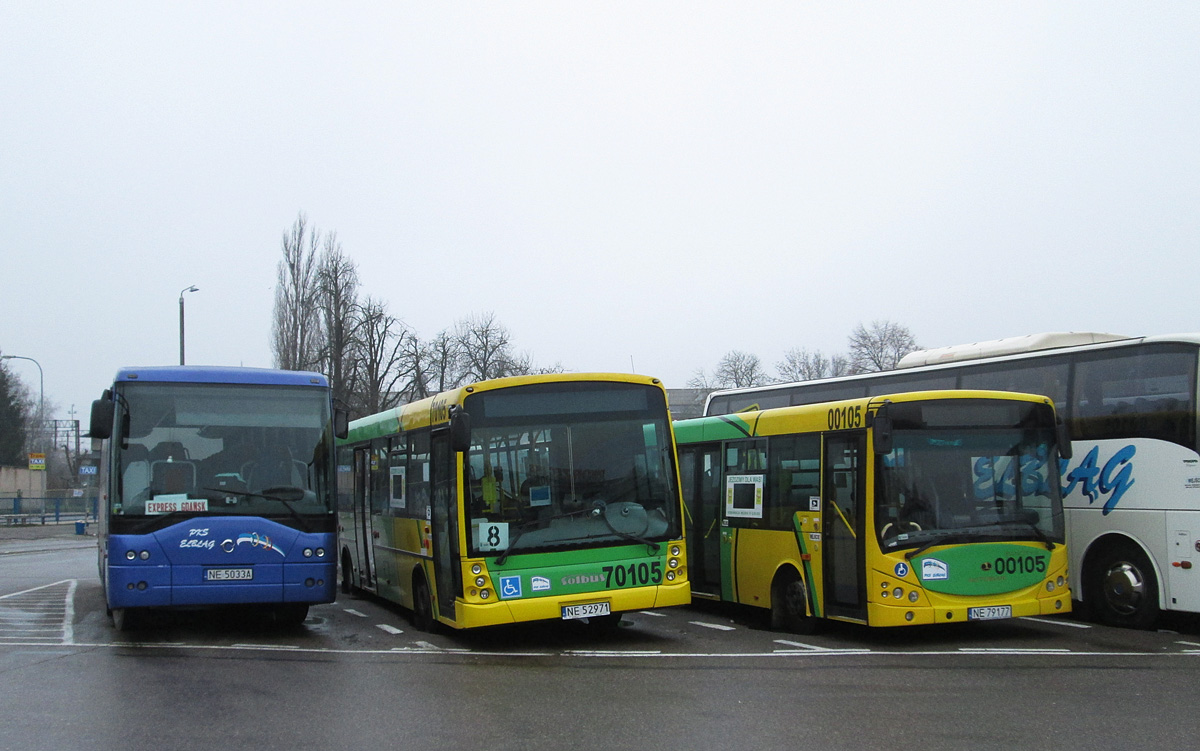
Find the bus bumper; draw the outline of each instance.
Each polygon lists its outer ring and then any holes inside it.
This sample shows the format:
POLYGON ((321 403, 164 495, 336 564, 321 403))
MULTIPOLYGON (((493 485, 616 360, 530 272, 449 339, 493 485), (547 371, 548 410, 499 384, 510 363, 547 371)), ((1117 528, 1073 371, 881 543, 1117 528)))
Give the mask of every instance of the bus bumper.
POLYGON ((913 606, 909 607, 872 603, 868 605, 868 625, 881 627, 954 623, 972 620, 989 620, 1035 616, 1061 615, 1071 611, 1071 595, 1069 589, 1063 588, 1056 597, 1047 597, 1034 600, 1026 600, 1003 604, 1011 609, 1011 615, 996 615, 997 611, 984 609, 973 613, 973 608, 965 605, 924 607, 913 606))
POLYGON ((546 597, 505 600, 488 603, 456 601, 456 620, 438 618, 442 622, 454 628, 470 628, 482 626, 510 624, 530 621, 562 619, 562 606, 607 602, 612 613, 690 604, 690 584, 686 581, 655 586, 610 590, 602 590, 559 597, 546 597))

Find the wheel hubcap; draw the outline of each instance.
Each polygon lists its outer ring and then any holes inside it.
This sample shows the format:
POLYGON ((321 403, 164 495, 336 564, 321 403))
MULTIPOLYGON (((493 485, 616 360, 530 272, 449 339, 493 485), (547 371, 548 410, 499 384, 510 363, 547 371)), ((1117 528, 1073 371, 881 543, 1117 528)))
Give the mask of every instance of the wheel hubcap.
POLYGON ((1110 568, 1104 578, 1104 593, 1109 606, 1115 611, 1123 615, 1130 615, 1138 611, 1144 600, 1146 595, 1144 578, 1136 567, 1127 562, 1118 562, 1110 568))

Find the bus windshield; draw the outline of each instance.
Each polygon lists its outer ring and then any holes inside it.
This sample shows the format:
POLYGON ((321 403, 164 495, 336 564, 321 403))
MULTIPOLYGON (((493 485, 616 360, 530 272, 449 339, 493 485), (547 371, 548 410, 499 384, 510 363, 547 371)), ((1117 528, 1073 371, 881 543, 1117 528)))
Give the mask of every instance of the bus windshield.
POLYGON ((921 420, 902 415, 906 407, 915 411, 919 405, 893 404, 889 414, 896 420, 891 453, 877 457, 876 507, 877 533, 884 552, 906 548, 974 541, 1021 540, 1064 541, 1064 522, 1058 476, 1052 410, 1040 404, 988 405, 983 409, 954 410, 954 419, 940 420, 927 403, 921 420), (980 425, 994 420, 984 410, 993 406, 998 409, 1025 412, 1019 420, 997 419, 1011 427, 980 425), (957 428, 948 423, 961 422, 957 428))
POLYGON ((652 545, 679 535, 673 451, 662 392, 640 385, 594 384, 546 384, 472 395, 463 404, 472 421, 472 445, 465 470, 472 529, 470 541, 472 555, 495 555, 640 542, 652 545))
POLYGON ((282 386, 243 386, 146 382, 120 384, 118 401, 121 427, 112 444, 116 455, 112 465, 118 477, 111 499, 113 519, 134 517, 161 518, 184 515, 235 514, 275 517, 282 522, 304 515, 333 513, 329 505, 329 458, 332 448, 328 396, 323 390, 282 386))

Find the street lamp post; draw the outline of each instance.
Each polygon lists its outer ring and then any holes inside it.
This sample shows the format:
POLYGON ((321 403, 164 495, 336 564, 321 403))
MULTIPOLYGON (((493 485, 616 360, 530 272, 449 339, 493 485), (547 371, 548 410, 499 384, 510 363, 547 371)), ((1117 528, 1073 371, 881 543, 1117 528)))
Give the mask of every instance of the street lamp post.
POLYGON ((12 355, 0 355, 0 360, 7 360, 16 359, 27 360, 34 363, 39 368, 39 408, 38 421, 39 439, 44 431, 44 373, 42 367, 38 361, 32 358, 28 357, 12 355))
POLYGON ((181 366, 185 364, 185 337, 184 332, 185 328, 184 321, 185 317, 184 310, 184 294, 188 292, 194 292, 199 290, 196 286, 191 286, 180 291, 179 299, 179 363, 181 366))

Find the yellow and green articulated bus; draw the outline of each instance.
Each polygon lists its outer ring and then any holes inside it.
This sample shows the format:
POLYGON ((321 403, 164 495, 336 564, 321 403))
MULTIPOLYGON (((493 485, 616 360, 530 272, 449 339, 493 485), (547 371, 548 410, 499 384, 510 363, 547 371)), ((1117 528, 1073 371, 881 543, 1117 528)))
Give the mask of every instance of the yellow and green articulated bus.
POLYGON ((655 378, 617 374, 552 374, 506 378, 476 383, 354 421, 338 449, 339 531, 342 590, 365 589, 412 610, 415 626, 428 631, 438 623, 457 629, 549 619, 580 619, 594 625, 614 626, 625 611, 688 604, 690 597, 674 441, 663 385, 655 378))
POLYGON ((689 575, 694 597, 716 599, 769 609, 772 627, 810 634, 824 618, 876 626, 949 623, 1068 612, 1071 604, 1058 465, 1070 447, 1050 399, 1035 395, 982 391, 940 391, 909 393, 689 419, 675 423, 684 500, 689 575))

